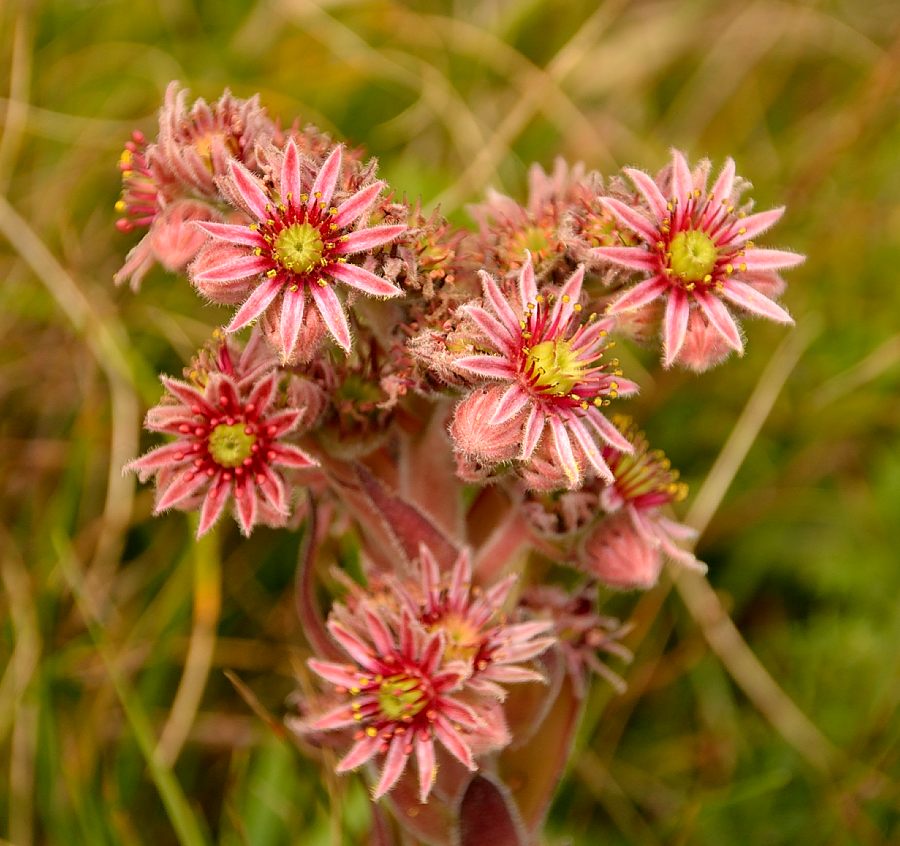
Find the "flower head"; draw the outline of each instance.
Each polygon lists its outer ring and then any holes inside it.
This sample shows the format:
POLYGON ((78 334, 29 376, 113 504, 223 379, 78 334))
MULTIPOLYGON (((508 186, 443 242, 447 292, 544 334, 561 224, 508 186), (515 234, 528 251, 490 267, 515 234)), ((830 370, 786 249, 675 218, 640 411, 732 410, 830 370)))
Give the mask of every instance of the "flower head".
POLYGON ((269 188, 238 162, 232 160, 228 178, 222 182, 223 189, 252 220, 249 224, 197 224, 213 238, 191 270, 192 281, 213 300, 217 299, 217 289, 224 283, 230 294, 236 282, 243 280, 249 293, 226 330, 233 333, 269 311, 278 317, 281 354, 284 360, 292 359, 310 296, 331 336, 348 353, 351 345, 350 326, 332 283, 339 282, 368 295, 383 297, 399 296, 403 291, 359 265, 347 262, 349 256, 357 257, 391 241, 406 230, 402 224, 353 229, 374 203, 385 184, 376 181, 333 206, 341 165, 341 147, 336 147, 319 169, 311 186, 303 185, 300 155, 293 140, 289 140, 283 154, 276 189, 269 188))
POLYGON ((187 104, 188 90, 181 88, 176 81, 168 85, 159 121, 160 130, 154 157, 158 167, 184 191, 214 201, 220 198, 215 178, 226 175, 230 162, 234 159, 255 169, 257 147, 271 138, 275 128, 256 96, 246 100, 234 98, 228 90, 212 106, 202 99, 196 100, 188 110, 187 104))
POLYGON ((602 478, 613 479, 595 441, 595 437, 626 452, 632 448, 599 410, 613 398, 634 393, 638 386, 621 377, 617 360, 603 360, 608 348, 606 324, 593 315, 586 321, 580 320, 583 267, 579 267, 564 284, 555 298, 538 293, 529 255, 519 274, 517 297, 507 298, 489 274, 482 273, 484 300, 493 313, 478 305, 464 307, 496 354, 462 356, 455 361, 456 370, 482 378, 500 380, 508 385, 490 417, 490 423, 498 425, 520 415, 525 419, 519 458, 528 462, 547 427, 550 431, 554 452, 572 487, 578 486, 582 475, 575 452, 577 447, 593 470, 602 478))
POLYGON ((804 257, 793 252, 757 248, 751 240, 771 227, 783 215, 783 207, 749 215, 736 207, 737 197, 734 162, 729 158, 711 190, 707 191, 707 168, 702 167, 692 174, 682 153, 674 150, 670 176, 656 181, 640 170, 625 169, 647 204, 639 209, 613 197, 602 198, 603 205, 644 243, 637 246, 601 247, 594 250, 595 257, 649 276, 611 302, 606 312, 612 316, 638 310, 660 299, 666 302, 663 324, 664 365, 669 367, 677 360, 690 327, 689 319, 692 309, 700 309, 710 325, 730 348, 742 355, 743 343, 738 325, 725 303, 749 313, 783 323, 793 323, 789 314, 759 289, 765 289, 777 271, 800 264, 804 257))
POLYGON ((270 368, 262 372, 251 356, 237 367, 229 348, 223 344, 216 359, 192 373, 200 387, 168 377, 161 377, 169 396, 147 414, 146 428, 175 436, 175 441, 156 448, 128 464, 125 469, 137 471, 143 482, 155 475, 157 487, 155 514, 173 508, 185 511, 200 509, 198 536, 205 534, 220 516, 229 500, 235 501, 235 515, 243 533, 249 535, 256 523, 282 524, 287 516, 288 498, 283 477, 276 468, 306 468, 318 463, 285 439, 297 425, 302 411, 294 409, 279 409, 276 403, 278 372, 270 368))
POLYGON ((553 626, 546 621, 508 622, 500 613, 516 581, 516 576, 507 577, 485 591, 473 589, 471 560, 468 551, 461 552, 448 576, 442 576, 438 562, 424 544, 420 549, 418 568, 411 578, 395 587, 403 608, 429 633, 441 632, 444 637, 445 659, 465 662, 469 669, 465 684, 467 689, 504 699, 505 693, 499 684, 541 680, 542 676, 532 669, 521 665, 542 653, 555 642, 555 637, 546 635, 553 626))
POLYGON ((618 415, 613 422, 632 446, 631 453, 623 453, 609 447, 603 450, 615 480, 600 492, 600 505, 610 516, 600 522, 585 541, 581 560, 586 569, 606 583, 618 587, 649 587, 655 584, 662 566, 662 554, 682 565, 705 573, 706 568, 693 554, 679 546, 677 542, 692 541, 697 535, 692 529, 665 516, 663 509, 675 502, 683 501, 687 494, 687 486, 678 480, 678 474, 662 451, 650 449, 646 437, 628 417, 618 415))
POLYGON ((374 607, 365 603, 358 608, 359 624, 351 629, 332 617, 327 628, 352 661, 346 664, 310 659, 309 668, 335 687, 335 693, 343 700, 340 705, 310 723, 313 730, 355 729, 353 746, 337 766, 338 773, 355 769, 380 754, 385 758, 373 797, 379 799, 391 789, 403 773, 411 756, 415 754, 418 769, 421 802, 427 800, 436 776, 435 739, 471 771, 477 768, 466 735, 479 729, 481 721, 474 710, 454 696, 467 672, 464 663, 445 661, 445 642, 443 633, 424 634, 406 613, 396 626, 374 607))

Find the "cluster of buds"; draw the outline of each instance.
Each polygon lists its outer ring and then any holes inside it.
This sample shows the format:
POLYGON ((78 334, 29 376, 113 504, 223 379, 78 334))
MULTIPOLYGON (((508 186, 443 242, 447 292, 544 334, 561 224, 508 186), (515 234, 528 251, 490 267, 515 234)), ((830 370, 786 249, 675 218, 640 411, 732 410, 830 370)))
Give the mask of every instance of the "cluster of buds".
POLYGON ((171 438, 127 466, 156 484, 155 511, 198 511, 198 535, 210 531, 229 506, 245 536, 259 524, 296 530, 305 515, 316 516, 312 557, 324 536, 353 528, 360 540, 364 583, 338 576, 345 589, 323 624, 312 583, 315 561, 305 564, 302 622, 315 652, 308 665, 322 682, 318 695, 302 697, 289 724, 310 742, 340 749, 339 772, 368 768, 375 800, 385 799, 413 836, 445 842, 468 789, 495 790, 514 827, 538 829, 554 786, 505 792, 471 771, 503 772, 507 756, 540 749, 540 726, 555 732, 553 761, 560 771, 593 673, 622 686, 606 659, 628 660, 624 626, 599 610, 604 589, 649 589, 667 562, 704 572, 690 549, 695 534, 673 514, 688 493, 677 472, 618 406, 639 390, 612 353, 618 341, 661 346, 663 366, 705 371, 745 348, 738 317, 761 316, 786 324, 792 319, 775 300, 785 288, 779 272, 803 260, 795 253, 757 247, 753 240, 776 222, 784 209, 753 213, 730 158, 709 189, 709 162, 691 169, 680 151, 656 177, 632 168, 608 177, 557 161, 551 174, 533 166, 526 204, 495 192, 470 209, 478 228, 468 231, 396 198, 362 150, 335 142, 314 127, 282 129, 255 99, 187 103, 187 93, 174 83, 168 89, 155 141, 135 131, 122 154, 121 232, 147 231, 115 278, 136 288, 154 265, 184 274, 207 301, 233 310, 180 379, 163 377, 165 397, 148 413, 146 427, 171 438), (548 560, 575 573, 557 580, 548 560))

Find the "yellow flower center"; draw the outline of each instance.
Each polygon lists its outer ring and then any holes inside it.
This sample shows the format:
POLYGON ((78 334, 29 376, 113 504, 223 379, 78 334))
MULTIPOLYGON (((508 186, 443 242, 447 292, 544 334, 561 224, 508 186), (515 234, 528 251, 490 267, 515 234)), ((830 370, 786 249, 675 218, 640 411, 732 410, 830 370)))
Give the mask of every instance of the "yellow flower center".
POLYGON ((280 232, 275 241, 274 248, 274 259, 285 268, 296 273, 306 273, 321 263, 324 246, 319 229, 306 222, 292 224, 280 232))
POLYGON ((467 662, 473 659, 477 655, 482 643, 482 638, 479 632, 467 619, 456 614, 450 614, 429 628, 430 633, 439 629, 445 633, 446 643, 444 654, 445 659, 449 661, 460 660, 467 662))
POLYGON ((400 720, 406 717, 414 717, 426 707, 427 701, 421 688, 419 679, 402 674, 398 674, 383 681, 377 695, 378 702, 382 713, 390 720, 400 720))
POLYGON ((581 361, 567 340, 548 340, 535 345, 528 350, 527 358, 533 367, 534 374, 533 387, 561 396, 569 395, 572 390, 583 378, 585 363, 581 361))
POLYGON ((673 238, 670 247, 670 255, 669 264, 672 270, 684 281, 693 282, 704 280, 713 271, 718 255, 718 250, 711 238, 703 232, 698 230, 681 231, 673 238))
POLYGON ((254 434, 246 432, 246 424, 238 423, 233 425, 221 424, 215 427, 209 436, 208 445, 209 453, 217 464, 224 467, 236 467, 242 464, 251 454, 256 438, 254 434))

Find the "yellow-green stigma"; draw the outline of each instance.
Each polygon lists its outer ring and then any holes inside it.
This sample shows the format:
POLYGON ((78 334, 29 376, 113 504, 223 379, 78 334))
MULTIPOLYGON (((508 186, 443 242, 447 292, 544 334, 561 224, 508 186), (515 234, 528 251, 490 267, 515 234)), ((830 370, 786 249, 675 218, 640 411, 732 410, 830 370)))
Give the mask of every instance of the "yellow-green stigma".
POLYGON ((280 232, 274 243, 274 258, 281 266, 295 273, 304 273, 309 271, 320 264, 324 246, 319 229, 308 223, 294 223, 280 232))
POLYGON ((217 464, 224 467, 237 467, 250 457, 256 439, 255 435, 246 431, 246 424, 239 423, 231 425, 221 424, 215 427, 209 436, 208 447, 210 455, 217 464))
POLYGON ((400 674, 389 678, 382 682, 377 695, 379 706, 383 714, 390 720, 400 720, 414 717, 426 707, 427 701, 421 689, 419 680, 409 676, 400 674))
POLYGON ((713 272, 718 255, 718 250, 712 239, 704 232, 697 230, 681 231, 672 239, 669 250, 669 266, 683 281, 694 282, 703 280, 713 272))
POLYGON ((580 361, 567 340, 549 340, 537 344, 528 350, 527 358, 533 369, 532 384, 535 388, 561 396, 565 396, 571 393, 573 389, 583 379, 585 362, 580 361))

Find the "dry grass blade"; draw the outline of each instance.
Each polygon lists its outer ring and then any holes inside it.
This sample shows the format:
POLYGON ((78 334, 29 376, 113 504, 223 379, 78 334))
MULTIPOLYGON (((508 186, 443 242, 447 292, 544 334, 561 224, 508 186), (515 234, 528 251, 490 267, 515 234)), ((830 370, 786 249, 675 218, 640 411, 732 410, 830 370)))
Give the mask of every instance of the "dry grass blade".
POLYGON ((167 721, 162 731, 156 751, 159 760, 169 767, 173 766, 188 736, 197 713, 210 670, 216 641, 216 631, 221 609, 221 567, 216 533, 214 529, 193 545, 194 591, 194 624, 191 634, 181 680, 167 721))
POLYGON ((138 696, 120 672, 107 646, 103 630, 87 597, 83 573, 66 539, 59 534, 52 538, 62 573, 71 591, 124 712, 132 733, 145 760, 151 777, 158 791, 181 846, 204 846, 208 842, 192 809, 171 768, 161 760, 155 749, 156 744, 149 719, 138 696))
MULTIPOLYGON (((810 764, 821 770, 830 771, 838 758, 838 751, 782 689, 763 666, 740 634, 706 578, 680 570, 674 576, 674 584, 710 646, 735 680, 761 713, 810 764)), ((773 355, 698 494, 685 520, 701 534, 707 527, 759 433, 789 375, 819 330, 817 321, 808 316, 802 323, 802 328, 787 337, 773 355)))

